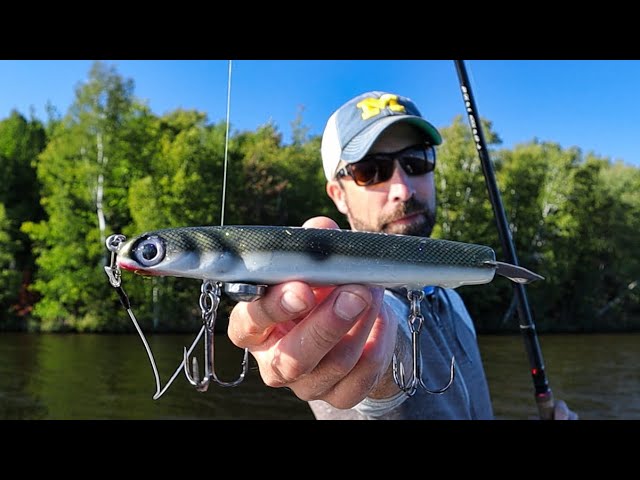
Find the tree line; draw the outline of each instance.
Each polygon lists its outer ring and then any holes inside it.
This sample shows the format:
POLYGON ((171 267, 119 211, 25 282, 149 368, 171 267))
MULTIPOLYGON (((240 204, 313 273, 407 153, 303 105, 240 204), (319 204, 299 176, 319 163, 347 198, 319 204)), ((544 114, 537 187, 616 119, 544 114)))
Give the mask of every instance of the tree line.
MULTIPOLYGON (((233 132, 229 139, 227 164, 224 159, 226 122, 210 123, 203 112, 179 109, 158 117, 134 95, 134 80, 123 78, 114 67, 96 61, 84 83, 77 87, 73 104, 63 116, 50 106, 46 122, 14 111, 0 122, 0 307, 0 329, 52 332, 130 332, 134 329, 103 269, 110 259, 104 240, 115 232, 130 237, 155 228, 221 224, 223 177, 227 180, 224 211, 225 224, 299 225, 311 216, 328 215, 346 229, 348 225, 324 193, 325 180, 320 159, 320 136, 309 136, 301 115, 292 121, 293 141, 285 145, 276 125, 267 124, 254 131, 233 132)), ((634 247, 640 223, 640 169, 538 139, 505 150, 490 121, 482 120, 520 264, 544 276, 546 281, 533 283, 527 290, 535 323, 541 332, 627 331, 640 329, 640 298, 637 287, 640 265, 634 247)), ((489 245, 502 257, 498 234, 481 167, 469 127, 457 116, 449 126, 440 128, 444 141, 438 150, 437 180, 438 221, 432 237, 489 245)), ((194 331, 200 326, 199 283, 190 279, 138 277, 124 272, 122 282, 138 321, 146 331, 194 331)), ((519 331, 510 281, 497 277, 490 285, 459 287, 480 332, 519 331)), ((222 312, 227 312, 232 305, 223 298, 222 312)))

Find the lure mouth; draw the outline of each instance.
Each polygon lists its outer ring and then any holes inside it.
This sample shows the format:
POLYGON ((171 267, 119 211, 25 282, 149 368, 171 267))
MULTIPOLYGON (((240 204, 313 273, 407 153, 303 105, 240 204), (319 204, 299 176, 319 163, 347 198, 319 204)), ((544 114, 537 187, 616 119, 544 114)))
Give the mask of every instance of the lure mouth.
POLYGON ((130 262, 126 260, 118 260, 117 263, 118 267, 124 270, 132 272, 139 275, 146 276, 162 276, 163 272, 156 270, 151 270, 147 268, 142 267, 138 264, 134 262, 130 262))
POLYGON ((136 272, 139 268, 127 262, 118 260, 117 262, 117 266, 123 270, 136 272))

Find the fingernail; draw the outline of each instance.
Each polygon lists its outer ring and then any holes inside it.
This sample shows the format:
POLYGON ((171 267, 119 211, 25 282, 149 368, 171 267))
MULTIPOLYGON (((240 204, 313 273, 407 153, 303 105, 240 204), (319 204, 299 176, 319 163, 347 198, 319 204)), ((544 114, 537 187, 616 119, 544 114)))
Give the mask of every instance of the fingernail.
POLYGON ((334 312, 339 316, 347 321, 351 321, 364 311, 368 303, 360 296, 350 292, 341 292, 337 298, 334 305, 334 312))
POLYGON ((306 303, 297 295, 290 291, 285 291, 281 298, 281 305, 283 309, 290 313, 298 313, 304 311, 307 307, 306 303))

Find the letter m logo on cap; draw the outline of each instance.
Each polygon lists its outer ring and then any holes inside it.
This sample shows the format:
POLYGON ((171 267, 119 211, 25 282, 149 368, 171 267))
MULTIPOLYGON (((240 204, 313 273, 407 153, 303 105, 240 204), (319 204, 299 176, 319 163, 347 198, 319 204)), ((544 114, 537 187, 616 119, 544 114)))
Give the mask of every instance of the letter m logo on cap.
POLYGON ((389 94, 383 94, 380 98, 371 97, 367 98, 357 103, 356 107, 362 109, 362 119, 366 120, 375 116, 379 115, 384 108, 388 108, 394 112, 406 112, 405 107, 397 102, 398 98, 397 95, 389 94))

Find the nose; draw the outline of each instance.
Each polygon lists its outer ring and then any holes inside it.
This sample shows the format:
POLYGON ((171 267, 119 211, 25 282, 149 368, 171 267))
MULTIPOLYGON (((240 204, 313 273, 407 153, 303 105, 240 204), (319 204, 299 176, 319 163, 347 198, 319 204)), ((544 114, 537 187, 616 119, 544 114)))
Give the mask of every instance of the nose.
POLYGON ((388 180, 389 188, 389 192, 388 197, 391 202, 403 202, 409 200, 415 193, 415 188, 410 178, 404 170, 400 166, 397 161, 394 161, 394 171, 392 177, 388 180))

